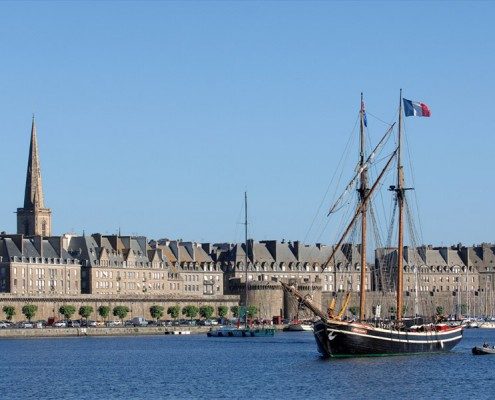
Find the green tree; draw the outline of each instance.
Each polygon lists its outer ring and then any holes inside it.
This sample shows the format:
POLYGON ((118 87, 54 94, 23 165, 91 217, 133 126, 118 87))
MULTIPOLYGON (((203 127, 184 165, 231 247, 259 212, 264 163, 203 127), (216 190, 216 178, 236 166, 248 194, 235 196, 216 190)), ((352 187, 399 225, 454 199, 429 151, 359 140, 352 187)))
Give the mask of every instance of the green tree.
POLYGON ((182 310, 182 314, 186 316, 191 319, 191 320, 197 316, 199 311, 198 307, 197 307, 193 305, 186 305, 182 310))
POLYGON ((177 305, 172 306, 168 307, 167 312, 171 317, 172 318, 175 320, 179 317, 181 311, 181 307, 177 305))
POLYGON ((74 315, 76 311, 76 308, 72 305, 62 305, 59 309, 59 313, 63 315, 67 319, 71 319, 72 315, 74 315))
POLYGON ((439 316, 444 314, 444 307, 440 306, 437 306, 436 309, 436 314, 439 315, 439 316))
POLYGON ((351 306, 350 308, 349 306, 349 311, 354 317, 358 314, 359 310, 360 309, 356 306, 351 306))
POLYGON ((39 308, 35 305, 31 304, 27 304, 22 307, 22 312, 29 321, 34 317, 38 309, 39 308))
POLYGON ((8 321, 11 321, 14 315, 16 315, 16 310, 14 306, 7 305, 3 307, 3 311, 8 321))
POLYGON ((113 315, 119 318, 122 322, 125 317, 126 317, 130 310, 129 309, 127 306, 120 305, 113 308, 113 315))
POLYGON ((81 306, 79 309, 79 314, 81 317, 86 319, 86 321, 93 312, 94 310, 92 306, 87 305, 85 306, 81 306))
POLYGON ((258 311, 257 307, 253 305, 249 305, 251 306, 248 306, 247 311, 248 318, 253 318, 257 315, 258 311))
POLYGON ((239 317, 240 309, 240 308, 237 304, 236 306, 232 306, 230 309, 234 317, 237 318, 239 317))
POLYGON ((108 318, 108 317, 110 313, 110 308, 111 307, 102 305, 98 309, 98 313, 101 317, 105 319, 108 318))
POLYGON ((209 319, 213 316, 214 312, 214 308, 211 306, 205 305, 207 306, 201 306, 199 309, 199 313, 201 317, 205 319, 209 319))
POLYGON ((460 310, 461 314, 466 315, 467 313, 467 305, 465 304, 461 304, 460 306, 460 310))
POLYGON ((223 305, 221 306, 219 306, 217 312, 219 317, 224 318, 228 313, 228 307, 223 305))
POLYGON ((163 316, 164 312, 164 306, 154 305, 150 307, 150 313, 152 317, 156 320, 157 320, 163 316))

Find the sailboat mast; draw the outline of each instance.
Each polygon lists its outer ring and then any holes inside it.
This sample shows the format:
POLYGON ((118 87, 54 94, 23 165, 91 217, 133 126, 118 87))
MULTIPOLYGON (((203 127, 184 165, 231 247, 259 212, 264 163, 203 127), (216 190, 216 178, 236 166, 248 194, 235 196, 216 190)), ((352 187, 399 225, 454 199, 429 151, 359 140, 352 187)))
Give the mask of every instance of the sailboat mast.
POLYGON ((404 241, 403 226, 404 223, 403 218, 404 194, 404 183, 403 168, 401 163, 402 119, 402 88, 400 91, 399 116, 398 139, 397 166, 397 186, 396 190, 398 203, 398 209, 399 213, 398 218, 398 245, 397 260, 398 258, 397 267, 397 301, 396 318, 398 322, 402 319, 403 303, 403 239, 404 241))
POLYGON ((244 223, 245 227, 245 319, 246 329, 248 325, 248 222, 247 199, 247 192, 245 192, 245 219, 244 223))
POLYGON ((361 172, 360 177, 360 187, 359 191, 361 207, 361 266, 360 289, 360 319, 362 322, 365 318, 366 274, 366 240, 367 222, 366 217, 367 213, 366 200, 366 196, 368 192, 367 183, 367 172, 365 166, 365 146, 364 123, 364 111, 363 93, 361 93, 360 125, 360 168, 361 172))

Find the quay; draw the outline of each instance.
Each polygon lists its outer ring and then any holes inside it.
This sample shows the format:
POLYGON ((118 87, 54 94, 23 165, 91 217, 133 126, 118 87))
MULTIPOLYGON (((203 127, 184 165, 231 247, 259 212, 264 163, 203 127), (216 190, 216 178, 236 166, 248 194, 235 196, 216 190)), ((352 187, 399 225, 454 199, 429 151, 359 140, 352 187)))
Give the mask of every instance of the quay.
MULTIPOLYGON (((9 329, 0 329, 0 339, 15 338, 44 338, 67 337, 89 337, 118 336, 128 336, 171 335, 178 335, 183 333, 189 331, 191 335, 198 334, 206 334, 210 328, 209 326, 202 326, 166 327, 162 326, 142 327, 125 326, 123 327, 101 327, 79 328, 34 328, 23 329, 19 328, 9 329)), ((287 325, 273 325, 276 330, 281 331, 287 325)))

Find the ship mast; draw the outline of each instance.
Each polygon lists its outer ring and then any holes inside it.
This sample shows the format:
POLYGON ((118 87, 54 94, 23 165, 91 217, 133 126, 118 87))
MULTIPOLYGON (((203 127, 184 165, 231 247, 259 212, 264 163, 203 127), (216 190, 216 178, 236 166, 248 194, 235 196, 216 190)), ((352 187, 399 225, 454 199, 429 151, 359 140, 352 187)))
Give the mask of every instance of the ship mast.
POLYGON ((360 125, 360 162, 359 162, 361 174, 360 175, 360 187, 358 190, 360 198, 361 208, 361 266, 360 289, 360 320, 364 322, 365 316, 366 276, 366 238, 367 222, 366 218, 367 214, 366 197, 368 191, 367 182, 367 172, 365 166, 365 146, 364 123, 364 111, 363 93, 361 93, 360 125))
POLYGON ((245 192, 245 219, 244 223, 245 227, 245 328, 249 327, 248 326, 248 225, 247 202, 247 192, 245 192))
POLYGON ((402 88, 400 91, 398 138, 397 167, 397 186, 395 190, 397 195, 398 207, 399 214, 398 217, 398 236, 397 267, 397 288, 396 286, 397 294, 396 319, 398 321, 402 320, 403 300, 403 238, 404 240, 403 227, 404 222, 403 219, 404 193, 405 192, 404 185, 404 180, 403 167, 401 163, 402 117, 402 88))

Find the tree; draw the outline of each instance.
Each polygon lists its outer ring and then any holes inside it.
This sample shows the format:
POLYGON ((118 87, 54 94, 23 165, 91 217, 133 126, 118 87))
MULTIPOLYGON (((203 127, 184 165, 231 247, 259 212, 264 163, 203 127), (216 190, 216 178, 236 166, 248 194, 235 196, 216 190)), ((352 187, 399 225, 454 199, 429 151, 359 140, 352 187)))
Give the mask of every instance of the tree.
POLYGON ((437 308, 436 306, 436 314, 439 315, 439 316, 444 314, 444 308, 442 306, 438 306, 437 308))
POLYGON ((22 307, 22 312, 29 321, 34 317, 38 309, 38 308, 36 305, 28 304, 22 307))
POLYGON ((253 305, 249 305, 251 306, 248 306, 247 311, 248 318, 253 318, 257 315, 258 311, 257 307, 253 305))
POLYGON ((223 305, 221 306, 219 306, 217 312, 219 317, 223 318, 227 315, 228 311, 228 307, 223 305))
POLYGON ((86 306, 81 306, 79 309, 79 314, 81 317, 86 319, 87 322, 88 317, 92 314, 94 310, 92 306, 88 306, 88 305, 86 306))
POLYGON ((359 310, 360 309, 356 306, 352 306, 349 308, 349 312, 355 317, 358 314, 359 310))
POLYGON ((197 307, 193 305, 186 305, 182 310, 182 314, 186 316, 191 319, 191 320, 197 316, 199 311, 198 307, 197 307))
POLYGON ((466 315, 467 314, 467 310, 468 308, 466 304, 461 304, 460 307, 460 311, 462 315, 466 315))
POLYGON ((230 309, 234 317, 237 318, 239 317, 240 307, 236 305, 237 306, 232 306, 230 309))
POLYGON ((214 310, 215 309, 211 306, 205 305, 207 306, 201 306, 199 309, 200 316, 204 318, 205 319, 209 319, 213 316, 214 310))
POLYGON ((150 307, 150 313, 152 317, 156 320, 157 320, 163 316, 164 312, 164 306, 154 305, 150 307))
POLYGON ((59 313, 63 315, 66 319, 70 320, 73 314, 75 314, 76 310, 76 308, 72 305, 62 305, 59 309, 59 313))
POLYGON ((98 313, 102 318, 106 319, 109 315, 110 311, 110 307, 108 306, 103 306, 103 305, 98 308, 98 313))
POLYGON ((168 314, 175 320, 179 317, 181 310, 180 306, 176 305, 172 306, 170 306, 167 310, 167 314, 168 314))
POLYGON ((14 315, 16 315, 16 311, 14 306, 7 305, 3 307, 3 311, 8 321, 11 321, 14 315))
POLYGON ((129 312, 130 311, 128 307, 120 305, 113 308, 113 315, 119 318, 122 322, 129 312))

